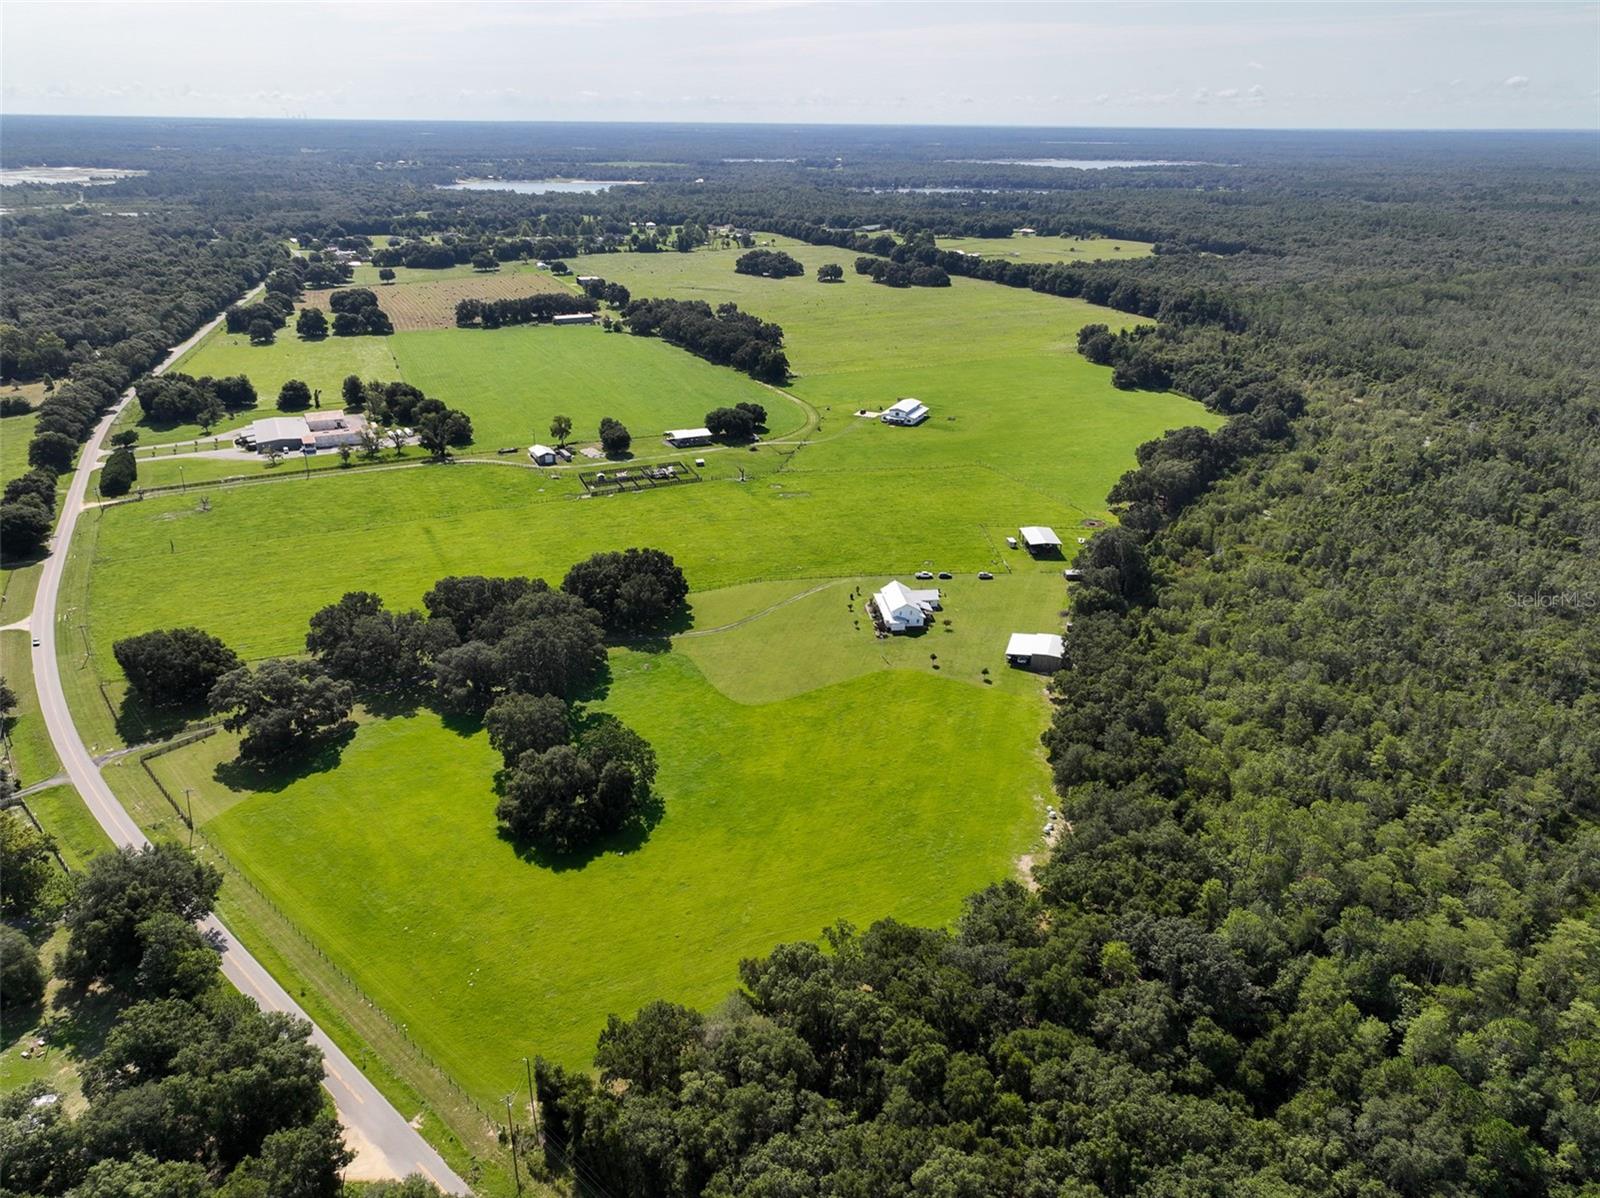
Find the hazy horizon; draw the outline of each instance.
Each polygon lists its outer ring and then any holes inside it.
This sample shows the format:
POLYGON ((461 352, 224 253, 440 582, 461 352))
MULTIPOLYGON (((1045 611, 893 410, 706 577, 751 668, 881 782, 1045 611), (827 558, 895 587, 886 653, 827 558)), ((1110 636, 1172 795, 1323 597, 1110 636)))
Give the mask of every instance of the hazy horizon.
POLYGON ((63 4, 16 0, 3 9, 3 111, 9 115, 187 118, 635 124, 827 125, 1349 131, 1600 131, 1600 5, 1588 4, 999 4, 664 3, 660 4, 63 4))

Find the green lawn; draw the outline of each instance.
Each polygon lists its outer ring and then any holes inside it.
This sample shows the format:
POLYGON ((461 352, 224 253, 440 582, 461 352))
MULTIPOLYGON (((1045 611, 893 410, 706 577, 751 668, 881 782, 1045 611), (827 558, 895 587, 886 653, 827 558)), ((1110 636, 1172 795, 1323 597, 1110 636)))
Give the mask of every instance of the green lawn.
MULTIPOLYGON (((708 1006, 732 988, 736 963, 785 937, 810 936, 840 917, 864 923, 891 911, 911 920, 943 922, 955 914, 961 894, 1005 873, 1027 845, 1048 780, 1036 744, 1045 716, 1036 700, 950 684, 912 671, 879 672, 779 702, 750 706, 723 697, 681 654, 621 653, 604 706, 641 731, 660 751, 667 817, 642 846, 600 856, 583 869, 554 870, 525 863, 495 833, 490 778, 497 761, 481 731, 465 735, 429 713, 365 724, 336 769, 265 794, 240 793, 202 827, 337 959, 349 962, 362 986, 480 1096, 494 1097, 514 1081, 520 1054, 535 1051, 582 1066, 607 1012, 630 1012, 655 995, 708 1006), (916 727, 886 726, 883 712, 923 712, 916 727)), ((151 763, 170 785, 217 793, 213 772, 230 747, 219 738, 151 763)))
POLYGON ((69 868, 75 871, 83 871, 91 859, 113 849, 112 842, 94 818, 73 786, 62 784, 31 794, 25 802, 41 825, 55 840, 58 849, 69 868))
MULTIPOLYGON (((220 326, 182 358, 172 369, 197 377, 246 374, 255 385, 260 403, 256 409, 229 415, 214 432, 222 433, 248 424, 259 417, 277 415, 276 397, 284 382, 292 378, 304 381, 314 390, 321 389, 324 407, 339 407, 342 379, 352 373, 387 381, 400 377, 388 337, 331 337, 316 341, 301 340, 290 328, 282 330, 271 346, 252 346, 244 334, 229 334, 220 326)), ((201 437, 203 432, 195 425, 155 425, 145 421, 141 406, 136 400, 126 407, 117 429, 136 428, 140 433, 140 444, 146 446, 201 437)))
MULTIPOLYGON (((748 401, 766 405, 773 436, 796 430, 804 424, 804 410, 736 372, 714 366, 654 339, 604 334, 600 329, 525 326, 496 330, 426 330, 376 337, 329 338, 311 343, 286 335, 270 346, 250 346, 244 337, 218 331, 199 345, 175 368, 197 376, 247 373, 255 382, 262 402, 257 409, 228 418, 218 433, 276 413, 275 396, 285 380, 297 377, 322 390, 323 407, 338 407, 341 382, 348 375, 408 382, 472 416, 476 447, 491 449, 550 440, 550 417, 564 413, 575 421, 574 441, 594 441, 601 416, 614 416, 634 431, 639 454, 659 444, 659 433, 670 428, 699 426, 710 409, 748 401)), ((138 427, 142 446, 157 446, 202 436, 196 425, 156 427, 140 423, 143 413, 133 404, 120 427, 138 427)))
POLYGON ((1079 262, 1144 258, 1154 252, 1153 243, 1101 238, 1080 238, 1035 235, 993 238, 940 237, 936 240, 939 248, 1026 263, 1079 262))
MULTIPOLYGON (((160 496, 104 511, 69 563, 63 601, 89 610, 90 668, 68 676, 71 699, 97 743, 115 734, 92 674, 120 695, 110 643, 146 629, 191 623, 221 635, 248 659, 299 651, 311 612, 358 587, 409 607, 439 575, 464 572, 559 576, 596 550, 654 544, 674 554, 692 584, 690 632, 651 652, 616 649, 604 705, 644 733, 659 751, 666 816, 644 844, 563 872, 518 859, 494 833, 491 753, 481 733, 449 726, 429 712, 364 723, 335 768, 268 785, 227 768, 233 741, 220 735, 152 761, 170 787, 191 787, 207 833, 335 961, 480 1099, 498 1098, 531 1050, 582 1065, 605 1018, 657 995, 708 1005, 732 987, 736 960, 843 918, 947 921, 970 890, 1012 873, 1018 855, 1037 846, 1038 814, 1050 785, 1038 738, 1049 717, 1040 679, 1004 667, 1003 644, 1010 632, 1059 630, 1066 597, 1057 562, 1038 564, 1004 544, 1021 523, 1054 525, 1072 553, 1140 443, 1178 425, 1219 421, 1179 395, 1120 392, 1073 351, 1081 324, 1127 318, 1089 305, 958 278, 950 289, 886 289, 859 278, 826 287, 809 276, 838 249, 790 245, 809 277, 777 281, 733 274, 734 251, 593 257, 572 266, 625 283, 635 294, 731 301, 786 328, 796 402, 658 342, 582 329, 445 330, 321 344, 338 353, 385 345, 398 374, 474 414, 481 448, 534 440, 556 410, 588 423, 613 413, 640 432, 688 422, 735 396, 759 396, 772 414, 772 436, 758 448, 676 452, 636 437, 641 459, 704 456, 704 483, 589 499, 571 470, 537 471, 468 463, 389 471, 312 470, 310 477, 160 496), (939 623, 922 636, 880 641, 861 627, 863 592, 921 569, 953 571, 939 623), (910 430, 855 416, 911 394, 931 404, 933 419, 910 430)), ((186 369, 282 375, 301 350, 292 339, 266 350, 229 346, 222 337, 201 345, 186 369)), ((323 363, 334 384, 350 366, 323 363)))
POLYGON ((59 771, 60 764, 39 711, 31 661, 31 634, 26 631, 0 631, 0 674, 16 694, 18 704, 6 723, 13 765, 22 786, 29 786, 51 777, 59 771))
POLYGON ((7 482, 24 474, 29 469, 28 451, 37 419, 35 412, 0 418, 0 483, 7 482))
POLYGON ((574 419, 574 441, 596 441, 600 418, 612 415, 634 433, 636 454, 660 447, 659 434, 667 429, 700 426, 708 410, 747 401, 766 405, 773 435, 796 430, 805 422, 801 408, 732 370, 717 367, 654 339, 604 333, 599 327, 522 326, 498 330, 428 330, 394 335, 394 351, 403 379, 472 416, 477 446, 491 449, 550 441, 549 418, 559 413, 574 419))

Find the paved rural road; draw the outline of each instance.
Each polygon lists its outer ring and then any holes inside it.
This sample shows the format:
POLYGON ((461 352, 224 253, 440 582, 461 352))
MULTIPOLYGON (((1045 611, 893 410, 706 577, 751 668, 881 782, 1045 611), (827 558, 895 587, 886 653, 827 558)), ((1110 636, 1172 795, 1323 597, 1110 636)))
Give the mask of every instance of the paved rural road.
MULTIPOLYGON (((67 553, 103 439, 132 394, 131 389, 101 421, 83 451, 62 504, 52 553, 43 564, 31 625, 35 641, 33 665, 41 711, 66 774, 106 833, 119 846, 142 847, 150 842, 112 794, 70 716, 59 670, 55 641, 57 630, 70 627, 56 610, 67 553)), ((311 1039, 325 1054, 325 1086, 332 1095, 349 1144, 358 1157, 348 1173, 352 1179, 399 1178, 418 1171, 449 1192, 466 1195, 468 1187, 320 1028, 312 1026, 311 1039)), ((266 1010, 284 1012, 310 1020, 290 996, 214 916, 200 926, 222 946, 222 967, 227 980, 266 1010)), ((219 317, 171 352, 156 371, 164 371, 223 318, 219 317)))

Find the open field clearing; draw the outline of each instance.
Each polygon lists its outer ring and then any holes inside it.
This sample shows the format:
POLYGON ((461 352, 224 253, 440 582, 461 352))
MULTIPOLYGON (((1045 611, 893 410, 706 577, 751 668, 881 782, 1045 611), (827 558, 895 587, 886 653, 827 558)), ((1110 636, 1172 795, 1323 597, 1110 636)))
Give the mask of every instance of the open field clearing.
POLYGON ((1045 715, 1035 700, 951 685, 909 672, 879 673, 782 702, 746 707, 722 697, 681 654, 619 653, 613 656, 613 679, 603 704, 651 740, 661 754, 668 815, 642 846, 601 856, 580 870, 548 870, 524 862, 495 834, 489 778, 497 761, 481 732, 448 725, 430 712, 364 724, 331 773, 308 775, 262 793, 220 791, 213 773, 232 753, 222 736, 151 763, 175 794, 188 785, 209 796, 205 830, 335 958, 351 963, 360 984, 474 1092, 493 1097, 514 1082, 522 1054, 537 1051, 572 1065, 585 1065, 606 1012, 631 1011, 653 995, 709 1006, 727 992, 736 962, 787 936, 810 936, 840 917, 864 923, 890 910, 911 919, 942 922, 955 914, 961 893, 1003 874, 1028 841, 1036 798, 1049 788, 1036 743, 1045 715), (935 713, 913 737, 884 737, 879 713, 887 708, 935 713))
POLYGON ((55 775, 61 767, 40 712, 31 663, 31 633, 14 630, 0 633, 0 673, 16 695, 16 705, 7 721, 6 729, 12 766, 19 784, 24 787, 38 783, 55 775))
POLYGON ((34 412, 0 419, 0 483, 7 482, 24 474, 29 469, 28 456, 28 446, 32 439, 37 418, 34 412))
POLYGON ((940 237, 936 240, 939 248, 1024 263, 1055 262, 1069 263, 1108 260, 1112 261, 1145 257, 1153 253, 1154 247, 1151 243, 1103 238, 1080 238, 1035 235, 997 238, 940 237))
POLYGON ((574 477, 492 466, 458 465, 382 472, 332 471, 301 481, 209 491, 210 511, 200 511, 194 494, 170 493, 106 510, 100 522, 88 600, 95 660, 112 677, 111 641, 148 629, 189 622, 222 636, 247 658, 298 652, 310 614, 354 587, 382 593, 391 605, 413 606, 436 578, 453 573, 526 574, 556 579, 589 553, 641 544, 666 546, 683 568, 695 593, 756 579, 813 579, 913 573, 928 561, 963 574, 1000 567, 994 540, 1023 523, 1042 521, 1070 531, 1078 522, 1078 509, 1036 494, 991 471, 900 471, 762 475, 745 484, 719 480, 650 493, 581 500, 574 477), (861 516, 875 504, 917 512, 917 521, 879 527, 861 516), (229 588, 216 587, 218 572, 226 572, 229 588), (319 535, 335 512, 336 530, 319 535))
MULTIPOLYGON (((387 381, 399 377, 390 343, 393 337, 365 336, 304 341, 293 333, 292 321, 271 346, 252 346, 245 334, 230 334, 220 327, 176 363, 172 370, 197 377, 247 375, 258 390, 258 407, 230 415, 213 431, 220 434, 246 425, 259 417, 277 415, 276 398, 285 381, 298 378, 322 393, 324 407, 338 407, 341 381, 351 373, 387 381)), ((141 446, 189 440, 203 435, 196 425, 155 425, 144 422, 141 406, 135 401, 126 407, 117 429, 138 428, 141 446)))
MULTIPOLYGON (((1037 562, 1005 545, 1020 524, 1052 524, 1073 553, 1138 444, 1180 424, 1219 421, 1181 396, 1120 392, 1074 352, 1077 327, 1122 316, 1084 304, 961 279, 948 289, 887 289, 852 275, 841 285, 736 276, 733 252, 610 256, 573 264, 647 295, 726 301, 783 325, 796 376, 784 395, 658 341, 582 328, 444 329, 321 342, 315 362, 292 336, 262 350, 211 339, 184 369, 276 379, 314 365, 334 388, 344 373, 406 380, 473 415, 479 451, 543 438, 551 414, 571 414, 582 437, 607 413, 631 425, 638 462, 704 456, 704 483, 590 499, 572 469, 542 471, 475 464, 353 471, 285 462, 285 481, 160 496, 104 511, 70 562, 63 600, 90 610, 90 667, 69 683, 76 712, 99 737, 115 736, 95 675, 116 703, 124 690, 110 648, 120 636, 188 623, 218 634, 248 659, 301 651, 308 617, 352 588, 379 592, 394 607, 413 606, 436 578, 457 572, 561 577, 572 563, 600 550, 651 544, 673 553, 692 585, 686 633, 650 647, 613 648, 610 679, 593 700, 643 733, 660 755, 665 816, 645 841, 563 871, 520 859, 495 831, 492 777, 497 761, 479 728, 421 711, 363 722, 336 762, 269 779, 233 768, 234 740, 218 735, 150 763, 173 793, 190 788, 205 833, 390 1015, 481 1100, 496 1100, 515 1079, 524 1052, 586 1065, 604 1018, 657 996, 707 1006, 727 992, 736 960, 844 918, 946 921, 969 890, 1013 873, 1019 855, 1034 849, 1049 776, 1037 742, 1048 716, 1039 678, 1006 669, 1002 647, 1009 632, 1057 630, 1066 601, 1060 560, 1037 562), (877 641, 863 613, 864 592, 922 569, 954 571, 936 622, 924 635, 877 641), (765 403, 772 432, 757 449, 668 450, 651 432, 701 422, 707 409, 743 399, 765 403), (909 394, 927 401, 933 417, 911 429, 856 416, 909 394), (376 372, 336 360, 376 344, 392 359, 376 372)), ((811 273, 841 251, 791 245, 811 273)), ((177 462, 163 455, 140 481, 170 480, 177 462)))
POLYGON ((659 436, 665 429, 700 426, 708 410, 745 401, 766 405, 773 436, 795 431, 805 422, 799 406, 733 370, 716 367, 655 339, 605 333, 598 328, 539 325, 490 330, 442 330, 396 335, 394 351, 403 379, 472 416, 477 449, 550 441, 549 425, 552 415, 565 414, 574 419, 574 442, 595 441, 600 418, 609 415, 622 421, 634 434, 633 452, 642 458, 660 449, 659 436))
MULTIPOLYGON (((322 407, 338 407, 342 379, 353 372, 365 379, 408 382, 468 414, 474 422, 475 449, 486 450, 550 440, 550 417, 562 413, 574 419, 574 441, 594 440, 601 416, 617 417, 634 432, 636 456, 651 452, 665 429, 699 425, 709 409, 749 401, 766 405, 773 436, 798 430, 805 421, 799 406, 740 374, 703 361, 655 339, 603 333, 599 328, 538 325, 489 330, 433 329, 382 336, 332 337, 310 343, 286 332, 271 346, 251 346, 243 335, 213 334, 176 367, 195 376, 247 373, 255 383, 261 401, 256 408, 228 417, 218 434, 278 413, 274 400, 284 381, 295 377, 322 391, 322 407)), ((142 447, 201 437, 197 426, 152 427, 140 423, 136 404, 119 427, 139 427, 142 447)))
POLYGON ((112 849, 113 845, 74 788, 67 783, 45 789, 26 797, 28 807, 45 831, 54 838, 58 850, 70 869, 81 872, 93 857, 112 849))
MULTIPOLYGON (((378 296, 380 306, 390 317, 397 332, 454 328, 456 303, 465 298, 492 299, 518 298, 540 293, 572 291, 571 287, 546 272, 535 270, 479 272, 468 269, 470 273, 431 280, 411 280, 405 285, 376 285, 371 288, 378 296)), ((329 311, 330 290, 310 290, 305 293, 303 306, 329 311)))

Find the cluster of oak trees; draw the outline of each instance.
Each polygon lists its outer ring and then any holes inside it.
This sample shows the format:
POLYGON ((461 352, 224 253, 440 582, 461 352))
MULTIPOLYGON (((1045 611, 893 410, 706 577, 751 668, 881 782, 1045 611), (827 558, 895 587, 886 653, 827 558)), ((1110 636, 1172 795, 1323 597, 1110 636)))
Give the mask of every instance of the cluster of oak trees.
POLYGON ((742 401, 731 407, 719 407, 708 412, 705 417, 705 427, 715 436, 736 442, 749 441, 766 426, 767 413, 764 405, 746 401, 742 401))
POLYGON ((802 263, 784 251, 767 249, 752 249, 741 255, 735 260, 735 269, 737 273, 773 278, 796 277, 804 274, 805 269, 802 263))
POLYGON ((789 378, 789 363, 782 348, 783 334, 781 327, 739 310, 731 301, 720 304, 714 311, 707 302, 669 299, 642 299, 630 301, 623 313, 629 332, 641 336, 658 336, 714 363, 738 369, 763 382, 782 383, 789 378))
POLYGON ((376 594, 353 591, 312 616, 306 639, 307 658, 270 659, 251 668, 217 638, 193 627, 160 630, 117 641, 112 650, 134 693, 153 706, 183 712, 205 707, 240 737, 239 758, 262 767, 281 767, 338 740, 351 729, 350 714, 361 697, 421 696, 447 711, 484 718, 494 744, 505 756, 498 816, 513 838, 552 853, 573 853, 639 816, 650 802, 655 766, 650 746, 614 720, 570 709, 605 667, 605 636, 639 634, 659 627, 680 610, 689 588, 669 555, 649 548, 598 554, 573 566, 557 590, 540 579, 469 576, 441 578, 423 597, 423 610, 390 611, 376 594))

